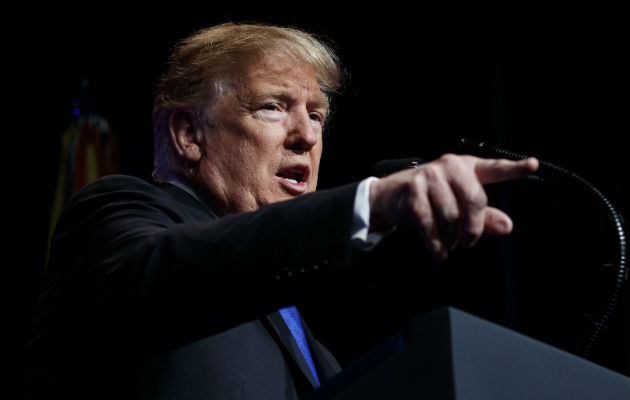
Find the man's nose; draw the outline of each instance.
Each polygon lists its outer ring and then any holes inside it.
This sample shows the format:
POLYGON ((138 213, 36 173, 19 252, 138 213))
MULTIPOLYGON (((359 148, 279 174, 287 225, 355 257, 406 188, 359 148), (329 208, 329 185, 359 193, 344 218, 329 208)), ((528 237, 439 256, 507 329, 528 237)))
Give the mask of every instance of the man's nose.
POLYGON ((305 110, 294 113, 291 117, 291 120, 286 143, 286 147, 293 150, 308 151, 317 144, 320 135, 320 131, 317 127, 306 110, 305 110))

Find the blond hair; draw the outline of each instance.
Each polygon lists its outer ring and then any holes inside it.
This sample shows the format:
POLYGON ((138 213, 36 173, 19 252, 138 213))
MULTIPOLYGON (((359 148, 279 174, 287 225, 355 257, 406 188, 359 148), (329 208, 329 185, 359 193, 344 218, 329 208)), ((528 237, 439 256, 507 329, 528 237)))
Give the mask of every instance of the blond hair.
POLYGON ((153 174, 154 179, 159 182, 166 180, 173 166, 174 158, 171 140, 168 130, 169 118, 173 110, 178 109, 188 110, 200 118, 204 118, 203 110, 214 99, 215 87, 220 76, 238 63, 244 62, 250 57, 274 51, 282 51, 297 62, 306 63, 314 69, 320 89, 330 103, 330 96, 338 91, 343 82, 344 74, 338 58, 329 45, 314 36, 299 29, 260 24, 226 23, 201 30, 177 44, 171 56, 166 70, 157 84, 153 111, 155 168, 153 174))

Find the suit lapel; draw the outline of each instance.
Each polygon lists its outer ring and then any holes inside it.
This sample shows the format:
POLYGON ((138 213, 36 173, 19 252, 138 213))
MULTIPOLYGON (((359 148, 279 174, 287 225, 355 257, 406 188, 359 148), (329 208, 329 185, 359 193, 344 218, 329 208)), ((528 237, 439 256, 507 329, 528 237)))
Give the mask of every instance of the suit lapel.
POLYGON ((286 352, 295 363, 301 372, 303 376, 307 379, 311 386, 311 390, 317 387, 317 384, 314 377, 303 356, 294 338, 282 317, 278 312, 274 312, 274 313, 267 315, 266 318, 274 332, 281 345, 286 352))
POLYGON ((305 335, 309 344, 313 360, 321 383, 335 375, 341 371, 341 367, 332 354, 318 341, 315 338, 301 316, 300 317, 305 335))

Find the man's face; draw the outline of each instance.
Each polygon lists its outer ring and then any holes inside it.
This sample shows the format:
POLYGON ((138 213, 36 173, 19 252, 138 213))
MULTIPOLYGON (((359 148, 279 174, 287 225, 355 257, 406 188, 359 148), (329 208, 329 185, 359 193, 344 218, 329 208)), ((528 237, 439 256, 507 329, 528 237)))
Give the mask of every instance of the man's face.
POLYGON ((198 168, 197 182, 207 194, 213 207, 223 214, 255 210, 264 205, 293 198, 316 189, 322 146, 322 125, 328 109, 327 103, 319 88, 314 70, 308 65, 295 63, 288 58, 276 55, 268 55, 260 62, 245 66, 220 83, 217 98, 208 109, 209 122, 204 125, 204 141, 202 145, 202 158, 198 168))

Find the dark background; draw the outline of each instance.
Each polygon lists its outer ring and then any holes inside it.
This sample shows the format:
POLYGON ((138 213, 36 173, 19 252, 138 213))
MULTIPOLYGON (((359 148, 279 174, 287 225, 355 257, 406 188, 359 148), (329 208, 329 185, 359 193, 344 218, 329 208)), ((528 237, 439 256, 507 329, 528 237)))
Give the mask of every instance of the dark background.
MULTIPOLYGON (((622 214, 628 214, 627 174, 628 166, 624 137, 628 133, 626 76, 627 26, 619 11, 586 8, 564 3, 551 8, 460 7, 445 9, 407 7, 401 2, 341 7, 323 3, 275 3, 237 8, 174 6, 159 1, 152 6, 90 7, 83 5, 3 11, 6 47, 4 51, 6 132, 3 154, 9 185, 4 188, 10 227, 6 232, 10 314, 9 347, 12 357, 8 368, 19 390, 23 348, 28 319, 43 272, 50 211, 59 163, 59 140, 72 118, 73 99, 79 96, 82 79, 88 76, 97 111, 109 120, 119 138, 123 172, 149 179, 152 165, 152 89, 175 42, 200 28, 226 21, 255 21, 298 26, 331 40, 351 76, 337 105, 325 151, 320 179, 321 189, 364 178, 375 160, 415 156, 430 160, 446 152, 457 152, 457 138, 464 136, 537 157, 567 168, 596 185, 622 214)), ((522 181, 488 187, 492 203, 512 213, 516 230, 508 237, 486 237, 473 250, 458 251, 440 266, 427 259, 414 232, 399 231, 363 260, 388 275, 365 274, 358 276, 352 290, 339 291, 334 303, 303 307, 312 328, 345 365, 404 326, 413 315, 449 304, 574 353, 585 330, 584 313, 597 312, 609 295, 614 268, 601 266, 614 261, 614 236, 607 219, 595 203, 571 187, 522 181)), ((592 360, 629 376, 628 294, 624 291, 609 330, 601 337, 592 360)))

